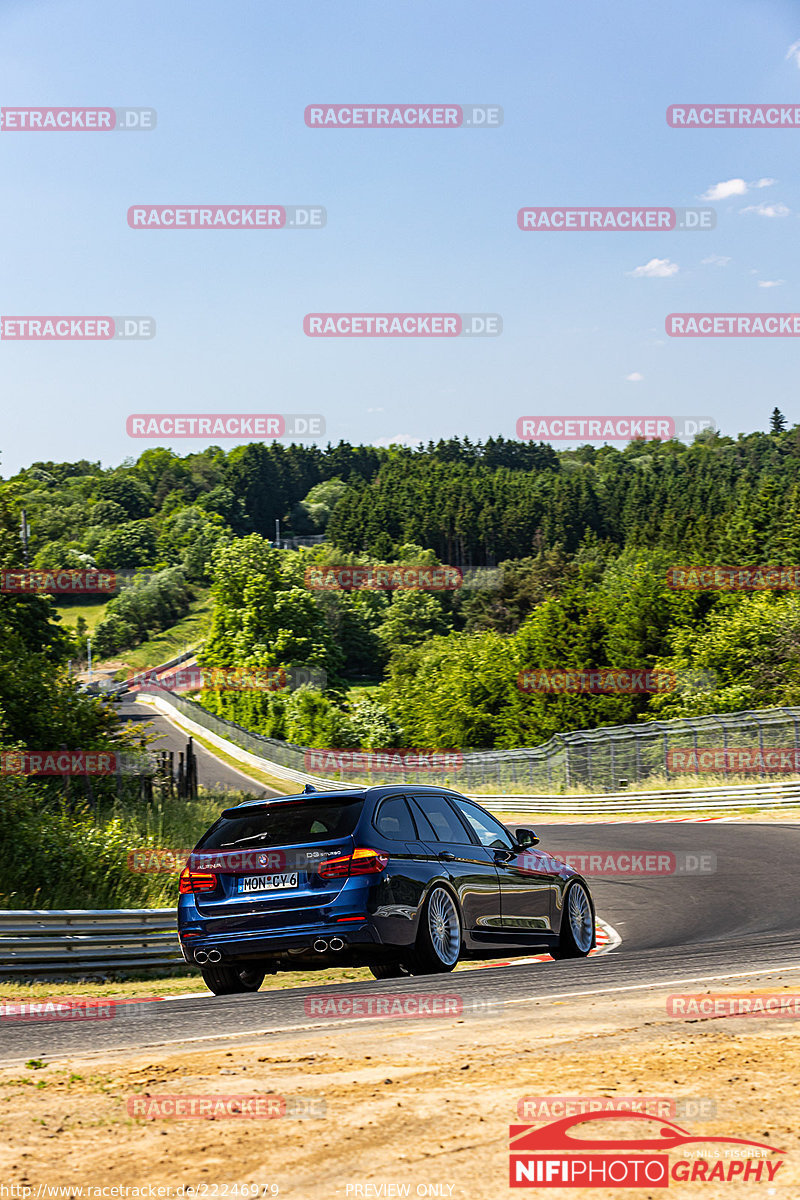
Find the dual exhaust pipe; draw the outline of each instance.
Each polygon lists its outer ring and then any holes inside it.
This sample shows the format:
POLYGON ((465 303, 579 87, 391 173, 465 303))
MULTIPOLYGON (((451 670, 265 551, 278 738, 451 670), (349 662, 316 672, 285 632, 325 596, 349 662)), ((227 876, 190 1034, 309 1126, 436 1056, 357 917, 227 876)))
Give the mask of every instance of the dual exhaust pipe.
POLYGON ((345 942, 341 938, 337 936, 328 941, 322 938, 318 938, 313 944, 314 951, 320 953, 324 953, 328 950, 336 952, 342 950, 345 946, 345 942))
POLYGON ((218 950, 214 949, 207 951, 201 948, 196 951, 194 957, 196 962, 200 964, 211 963, 217 963, 221 961, 222 955, 218 950))
MULTIPOLYGON (((323 953, 329 951, 337 952, 345 949, 345 941, 338 936, 328 940, 319 937, 313 944, 314 952, 323 953)), ((221 961, 222 956, 219 950, 213 949, 207 951, 200 947, 194 954, 195 962, 201 965, 208 963, 217 963, 221 961)))

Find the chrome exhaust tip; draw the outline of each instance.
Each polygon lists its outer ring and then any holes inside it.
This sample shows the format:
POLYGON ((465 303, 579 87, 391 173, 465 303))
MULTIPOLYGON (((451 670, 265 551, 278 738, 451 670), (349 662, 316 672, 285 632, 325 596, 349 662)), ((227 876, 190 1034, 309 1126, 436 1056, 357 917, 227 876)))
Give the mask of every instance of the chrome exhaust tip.
POLYGON ((335 951, 340 951, 345 947, 345 942, 339 936, 332 938, 329 944, 330 950, 335 951))
POLYGON ((195 961, 200 964, 205 964, 208 960, 208 955, 206 951, 202 949, 198 949, 194 955, 195 961))
POLYGON ((328 946, 328 942, 321 938, 318 938, 313 944, 313 948, 315 952, 322 953, 327 952, 328 946))
POLYGON ((221 961, 222 955, 218 950, 209 950, 207 957, 207 961, 214 963, 221 961))

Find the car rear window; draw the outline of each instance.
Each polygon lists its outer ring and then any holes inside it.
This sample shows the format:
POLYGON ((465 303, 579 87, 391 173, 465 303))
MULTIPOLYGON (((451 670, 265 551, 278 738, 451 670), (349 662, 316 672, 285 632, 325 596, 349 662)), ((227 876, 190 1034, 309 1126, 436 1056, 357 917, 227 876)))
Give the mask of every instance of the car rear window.
POLYGON ((238 816, 222 817, 208 830, 195 849, 219 849, 243 846, 292 845, 337 839, 353 834, 364 804, 364 797, 350 797, 328 801, 312 800, 277 804, 273 807, 257 808, 252 812, 238 816))

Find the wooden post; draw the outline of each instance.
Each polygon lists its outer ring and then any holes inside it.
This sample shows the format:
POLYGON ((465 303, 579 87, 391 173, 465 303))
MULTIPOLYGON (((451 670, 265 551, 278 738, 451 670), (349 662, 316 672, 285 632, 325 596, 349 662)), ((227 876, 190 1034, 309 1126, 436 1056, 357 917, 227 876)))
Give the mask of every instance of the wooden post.
POLYGON ((198 786, 197 775, 197 758, 193 746, 193 740, 190 736, 187 746, 187 756, 188 796, 193 799, 197 799, 197 790, 198 786))

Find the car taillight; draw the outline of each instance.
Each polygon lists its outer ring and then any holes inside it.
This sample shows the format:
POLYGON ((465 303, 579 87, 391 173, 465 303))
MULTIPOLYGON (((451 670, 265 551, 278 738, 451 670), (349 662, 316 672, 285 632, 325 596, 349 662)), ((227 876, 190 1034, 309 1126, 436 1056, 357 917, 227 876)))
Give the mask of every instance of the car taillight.
POLYGON ((350 855, 331 858, 320 863, 318 869, 320 877, 324 879, 346 878, 352 875, 360 875, 378 873, 385 869, 389 861, 389 854, 366 847, 357 847, 350 855))
POLYGON ((217 877, 215 873, 194 871, 186 867, 180 875, 179 884, 179 891, 180 895, 203 893, 215 890, 217 886, 217 877))

